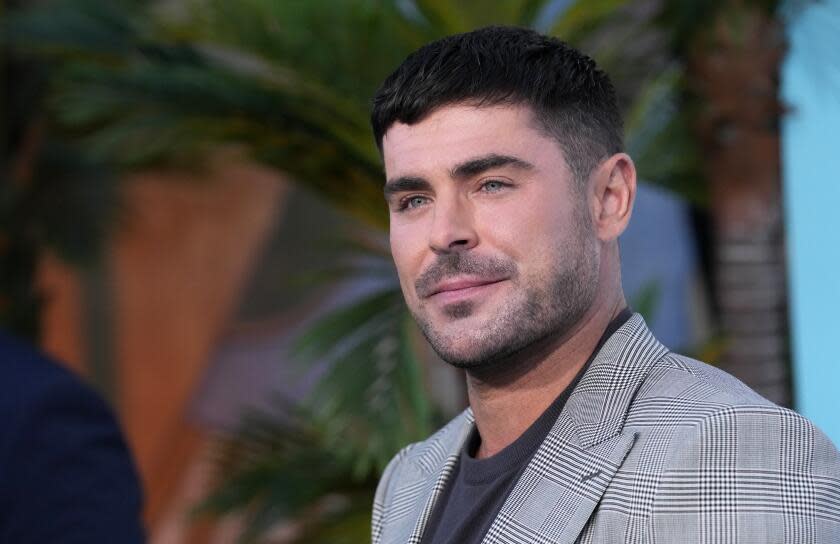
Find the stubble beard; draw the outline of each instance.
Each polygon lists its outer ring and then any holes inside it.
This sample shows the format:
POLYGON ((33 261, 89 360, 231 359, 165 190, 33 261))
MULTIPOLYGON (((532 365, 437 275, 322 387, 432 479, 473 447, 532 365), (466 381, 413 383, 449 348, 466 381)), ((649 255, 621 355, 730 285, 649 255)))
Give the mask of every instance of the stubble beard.
MULTIPOLYGON (((476 309, 472 300, 445 306, 444 311, 450 322, 436 327, 424 312, 412 310, 413 315, 425 337, 440 357, 453 366, 469 370, 487 368, 509 359, 527 356, 529 346, 536 346, 549 337, 562 338, 581 320, 594 301, 598 286, 598 259, 595 247, 585 245, 591 237, 580 233, 565 245, 555 251, 562 259, 546 278, 538 278, 525 285, 526 280, 515 274, 509 280, 514 293, 493 315, 487 316, 483 323, 469 329, 457 326, 457 321, 471 317, 476 309)), ((456 269, 458 264, 448 263, 441 268, 456 269)), ((496 266, 511 267, 515 265, 496 262, 496 266)), ((471 265, 477 262, 466 260, 471 265)))

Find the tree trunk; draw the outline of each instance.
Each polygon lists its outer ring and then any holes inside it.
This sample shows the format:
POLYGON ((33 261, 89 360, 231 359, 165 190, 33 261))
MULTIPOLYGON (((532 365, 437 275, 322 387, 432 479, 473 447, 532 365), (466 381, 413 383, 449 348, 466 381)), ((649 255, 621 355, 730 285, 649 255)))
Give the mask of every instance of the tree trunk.
POLYGON ((784 50, 783 34, 777 20, 761 9, 735 0, 721 10, 709 28, 698 36, 691 51, 688 68, 690 90, 698 100, 694 128, 701 144, 701 162, 709 184, 714 247, 713 256, 715 302, 725 346, 717 365, 741 379, 765 397, 783 405, 791 404, 791 388, 789 379, 785 259, 780 171, 779 120, 781 109, 778 97, 779 66, 784 50))

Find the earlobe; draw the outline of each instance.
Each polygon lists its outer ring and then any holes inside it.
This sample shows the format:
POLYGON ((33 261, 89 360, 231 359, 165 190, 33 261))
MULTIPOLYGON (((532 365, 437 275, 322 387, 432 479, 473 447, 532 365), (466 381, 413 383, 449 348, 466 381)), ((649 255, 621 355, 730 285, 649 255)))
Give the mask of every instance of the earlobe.
POLYGON ((595 183, 595 194, 597 210, 596 216, 596 226, 599 238, 605 241, 616 239, 626 228, 632 214, 632 208, 636 193, 636 173, 635 166, 631 158, 626 153, 618 153, 605 160, 597 169, 595 183))

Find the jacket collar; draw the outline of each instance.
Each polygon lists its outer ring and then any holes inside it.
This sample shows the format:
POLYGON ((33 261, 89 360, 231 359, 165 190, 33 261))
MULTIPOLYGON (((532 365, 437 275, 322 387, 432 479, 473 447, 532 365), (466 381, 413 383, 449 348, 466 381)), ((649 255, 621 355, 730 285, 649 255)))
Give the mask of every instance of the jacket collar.
MULTIPOLYGON (((487 544, 497 542, 499 535, 518 534, 530 541, 573 542, 580 533, 635 440, 635 435, 621 432, 631 402, 654 362, 668 352, 652 335, 640 314, 635 314, 606 341, 573 392, 548 435, 531 460, 497 516, 483 542, 487 544)), ((419 473, 425 474, 425 490, 417 504, 416 521, 409 539, 409 543, 419 543, 430 515, 456 464, 462 447, 474 425, 473 413, 467 409, 409 456, 419 473)))

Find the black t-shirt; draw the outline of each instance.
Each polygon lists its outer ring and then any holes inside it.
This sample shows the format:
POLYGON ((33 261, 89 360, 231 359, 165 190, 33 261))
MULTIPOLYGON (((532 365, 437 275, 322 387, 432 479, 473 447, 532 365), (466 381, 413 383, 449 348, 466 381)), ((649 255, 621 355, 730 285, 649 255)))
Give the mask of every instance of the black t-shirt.
POLYGON ((465 443, 448 485, 444 489, 428 522, 422 539, 423 544, 478 544, 487 532, 533 455, 547 436, 575 387, 604 343, 633 313, 625 308, 608 326, 589 359, 571 383, 530 427, 516 440, 497 454, 485 459, 476 459, 475 455, 481 442, 477 429, 473 430, 465 443))

